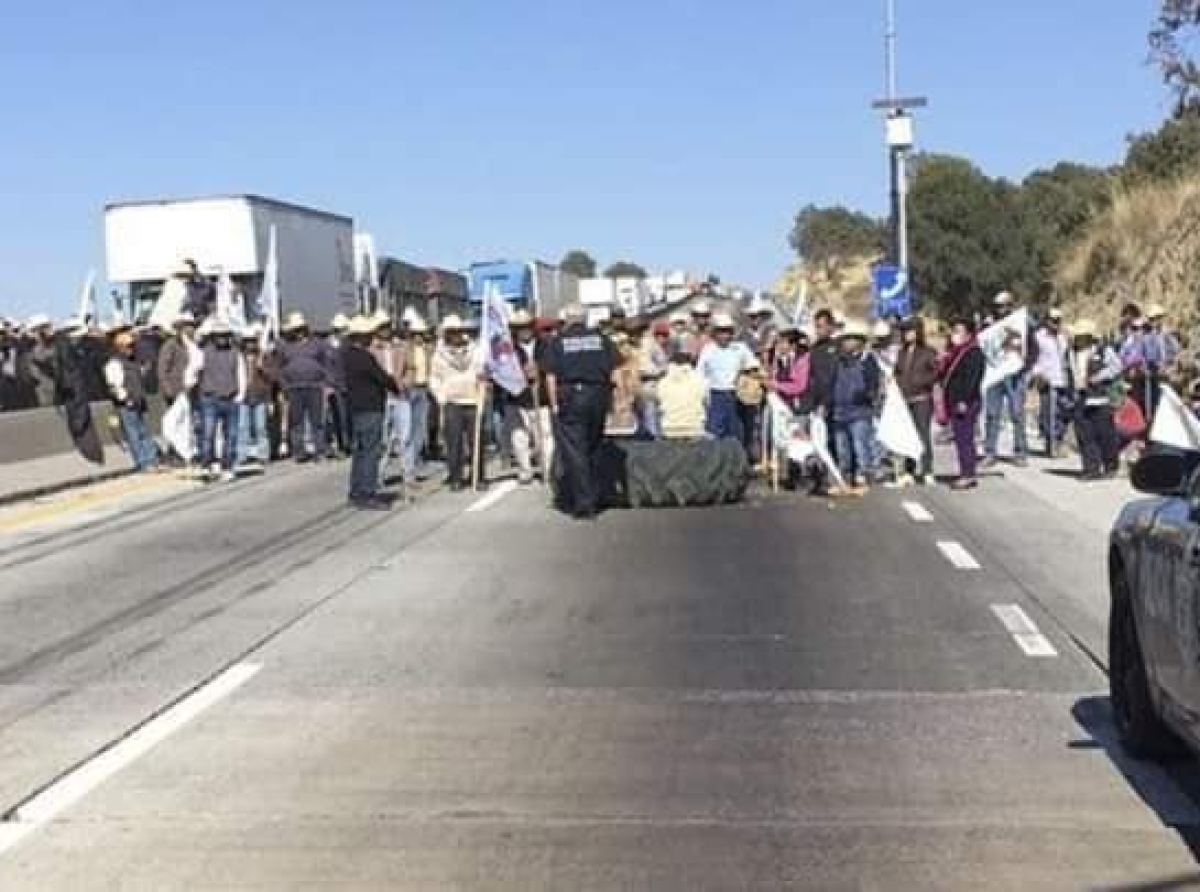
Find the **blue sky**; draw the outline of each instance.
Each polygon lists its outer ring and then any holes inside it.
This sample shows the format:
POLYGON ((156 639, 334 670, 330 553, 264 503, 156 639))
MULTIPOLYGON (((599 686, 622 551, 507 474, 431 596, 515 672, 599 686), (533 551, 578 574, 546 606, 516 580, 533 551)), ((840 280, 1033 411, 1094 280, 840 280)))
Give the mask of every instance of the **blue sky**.
MULTIPOLYGON (((554 258, 580 245, 605 262, 628 257, 651 267, 711 271, 750 285, 768 285, 790 259, 785 239, 794 211, 805 202, 844 203, 881 213, 887 201, 881 120, 867 106, 882 91, 882 0, 492 0, 352 0, 329 2, 130 0, 7 2, 0 37, 0 104, 6 124, 0 144, 0 313, 69 312, 89 265, 103 269, 102 206, 116 199, 252 191, 352 215, 389 255, 454 267, 498 256, 554 258)), ((1063 158, 1108 164, 1120 158, 1126 135, 1160 121, 1169 104, 1144 57, 1155 0, 1012 0, 1006 3, 900 0, 901 91, 931 96, 917 133, 922 148, 968 154, 990 172, 1017 177, 1063 158)))

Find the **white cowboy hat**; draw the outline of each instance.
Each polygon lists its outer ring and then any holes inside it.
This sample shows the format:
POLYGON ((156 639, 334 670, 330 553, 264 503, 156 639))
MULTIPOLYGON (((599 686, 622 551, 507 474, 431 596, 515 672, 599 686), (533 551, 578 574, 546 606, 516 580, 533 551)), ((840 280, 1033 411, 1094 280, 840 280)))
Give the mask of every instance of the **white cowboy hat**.
POLYGON ((993 304, 999 306, 1007 306, 1013 304, 1013 297, 1011 293, 1007 291, 1001 291, 993 298, 993 304))
POLYGON ((208 335, 228 335, 232 333, 231 327, 228 321, 224 319, 215 317, 211 317, 206 322, 207 330, 208 335))
POLYGON ((718 313, 713 316, 711 325, 714 330, 732 330, 736 329, 736 324, 730 315, 726 313, 718 313))
POLYGON ((378 326, 374 318, 359 314, 348 320, 347 326, 347 330, 350 335, 361 336, 368 336, 373 334, 377 330, 378 326))
POLYGON ((711 315, 712 311, 710 305, 704 301, 700 301, 693 305, 690 312, 692 316, 706 316, 711 315))
POLYGON ((1055 307, 1050 309, 1047 315, 1050 320, 1062 320, 1064 316, 1063 311, 1059 308, 1055 307))
POLYGON ((414 314, 408 321, 408 329, 410 333, 417 334, 422 334, 427 333, 429 329, 427 324, 423 318, 414 314))
POLYGON ((300 330, 298 329, 308 328, 308 324, 303 314, 298 312, 293 312, 288 314, 281 329, 286 332, 300 330))
POLYGON ((765 301, 756 296, 750 303, 746 311, 747 315, 751 316, 764 315, 773 315, 774 309, 765 301))
POLYGON ((843 328, 838 334, 838 339, 856 339, 867 340, 869 336, 869 332, 865 323, 859 320, 853 319, 845 321, 843 328))
POLYGON ((1159 319, 1165 317, 1167 314, 1167 310, 1160 304, 1153 304, 1148 309, 1146 313, 1147 318, 1151 320, 1159 319))
POLYGON ((349 324, 349 318, 343 313, 338 313, 331 319, 331 328, 335 331, 342 331, 346 330, 349 324))
POLYGON ((441 328, 443 332, 456 331, 463 331, 467 327, 460 315, 455 314, 451 314, 444 318, 441 323, 441 328))
POLYGON ((677 311, 670 314, 669 320, 671 324, 687 324, 690 320, 688 313, 677 311))
POLYGON ((47 327, 53 327, 53 323, 49 316, 42 314, 38 314, 31 317, 26 324, 26 328, 31 331, 47 327))
POLYGON ((88 328, 84 320, 79 317, 68 317, 60 324, 59 328, 70 336, 79 336, 87 333, 88 328))
POLYGON ((386 327, 392 326, 393 322, 390 314, 383 310, 378 310, 368 318, 376 330, 386 327))
POLYGON ((522 308, 514 311, 511 315, 509 321, 510 327, 525 327, 532 326, 533 322, 533 318, 527 310, 522 308))
POLYGON ((179 313, 173 321, 173 326, 188 325, 196 325, 196 320, 193 314, 189 311, 186 310, 179 313))
POLYGON ((261 338, 263 331, 263 327, 258 323, 252 323, 243 328, 239 336, 242 341, 257 341, 261 338))
POLYGON ((878 339, 890 337, 892 332, 890 324, 883 319, 876 321, 872 329, 872 337, 878 339))

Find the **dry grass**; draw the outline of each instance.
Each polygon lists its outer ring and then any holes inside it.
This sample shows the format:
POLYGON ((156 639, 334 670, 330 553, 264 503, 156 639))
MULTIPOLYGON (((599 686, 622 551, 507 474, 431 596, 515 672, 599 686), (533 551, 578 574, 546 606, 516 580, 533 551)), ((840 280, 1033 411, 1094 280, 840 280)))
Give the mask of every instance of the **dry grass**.
POLYGON ((1173 183, 1116 192, 1111 208, 1093 223, 1083 237, 1062 256, 1054 280, 1062 306, 1073 316, 1094 318, 1106 328, 1113 328, 1123 305, 1131 301, 1144 309, 1155 302, 1167 307, 1172 326, 1190 335, 1200 326, 1200 303, 1196 300, 1200 283, 1200 176, 1173 183))

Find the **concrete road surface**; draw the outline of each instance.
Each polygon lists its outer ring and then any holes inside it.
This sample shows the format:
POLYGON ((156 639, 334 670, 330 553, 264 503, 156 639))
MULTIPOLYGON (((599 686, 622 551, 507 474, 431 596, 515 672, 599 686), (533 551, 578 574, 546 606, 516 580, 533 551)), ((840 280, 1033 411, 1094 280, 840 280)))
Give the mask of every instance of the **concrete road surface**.
POLYGON ((968 496, 923 489, 837 504, 763 493, 729 509, 610 513, 589 524, 552 515, 540 489, 500 488, 487 497, 442 494, 384 516, 344 509, 344 466, 278 471, 260 479, 206 491, 175 482, 80 507, 69 499, 0 515, 0 890, 343 889, 1198 889, 1196 771, 1189 763, 1167 769, 1126 761, 1114 746, 1103 666, 1105 520, 1086 524, 1058 493, 1070 483, 1012 472, 968 496))

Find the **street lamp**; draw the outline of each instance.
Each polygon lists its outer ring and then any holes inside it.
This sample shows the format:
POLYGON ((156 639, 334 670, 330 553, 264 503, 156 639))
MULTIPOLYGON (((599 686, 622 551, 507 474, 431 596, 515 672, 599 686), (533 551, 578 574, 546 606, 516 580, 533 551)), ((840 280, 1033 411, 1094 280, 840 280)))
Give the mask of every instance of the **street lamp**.
POLYGON ((903 97, 898 95, 896 52, 897 37, 896 22, 896 0, 886 0, 887 26, 885 36, 885 56, 886 98, 872 103, 872 107, 886 112, 885 123, 885 138, 890 165, 891 226, 893 235, 892 258, 903 274, 907 274, 909 262, 907 223, 907 158, 914 144, 913 118, 908 111, 928 106, 928 99, 922 96, 903 97))

